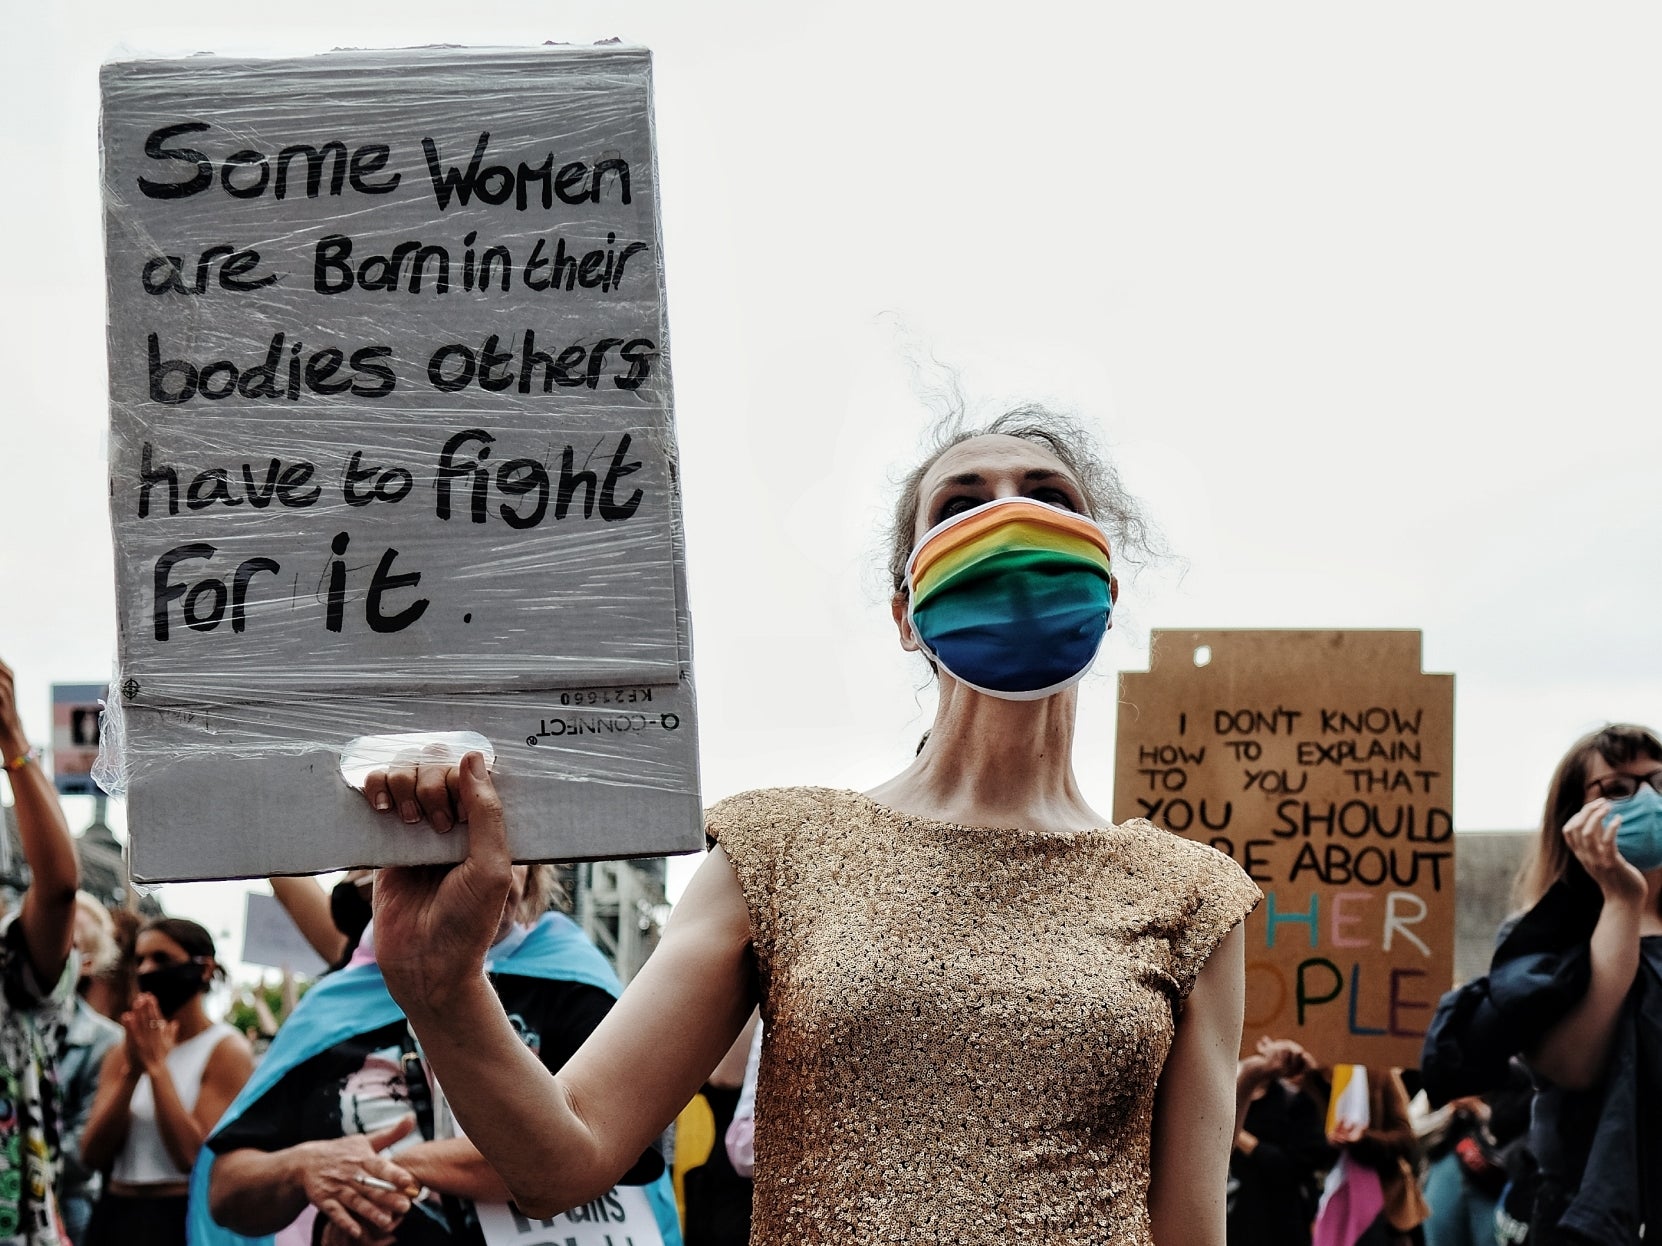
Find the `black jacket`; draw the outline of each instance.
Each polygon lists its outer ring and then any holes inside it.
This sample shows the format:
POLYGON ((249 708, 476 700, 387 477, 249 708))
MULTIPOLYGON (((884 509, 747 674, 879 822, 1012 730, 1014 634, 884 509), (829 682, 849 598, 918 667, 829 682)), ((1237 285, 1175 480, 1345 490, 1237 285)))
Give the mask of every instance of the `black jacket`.
POLYGON ((1230 1172, 1239 1184, 1230 1202, 1227 1230, 1227 1246, 1309 1246, 1323 1175, 1337 1157, 1326 1141, 1323 1110, 1307 1095, 1278 1080, 1269 1084, 1264 1095, 1250 1104, 1243 1127, 1259 1141, 1250 1155, 1235 1149, 1231 1155, 1230 1172))
MULTIPOLYGON (((1621 1012, 1601 1084, 1583 1093, 1559 1088, 1537 1074, 1530 1141, 1545 1183, 1561 1191, 1568 1203, 1555 1226, 1566 1238, 1616 1246, 1638 1246, 1645 1225, 1662 1233, 1662 936, 1644 938, 1639 971, 1621 1012)), ((1501 940, 1487 975, 1443 997, 1422 1051, 1422 1075, 1434 1106, 1459 1095, 1485 1093, 1504 1084, 1509 1057, 1533 1049, 1586 992, 1591 976, 1589 943, 1603 900, 1591 878, 1579 873, 1556 884, 1501 940)))

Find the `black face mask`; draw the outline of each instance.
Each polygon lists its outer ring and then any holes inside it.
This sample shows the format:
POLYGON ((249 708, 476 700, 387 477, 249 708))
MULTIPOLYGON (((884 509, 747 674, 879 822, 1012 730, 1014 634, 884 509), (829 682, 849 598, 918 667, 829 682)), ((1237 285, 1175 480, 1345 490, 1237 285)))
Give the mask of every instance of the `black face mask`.
POLYGON ((194 961, 186 961, 163 967, 137 975, 137 986, 140 991, 153 995, 163 1016, 170 1019, 193 998, 205 989, 201 965, 194 961))

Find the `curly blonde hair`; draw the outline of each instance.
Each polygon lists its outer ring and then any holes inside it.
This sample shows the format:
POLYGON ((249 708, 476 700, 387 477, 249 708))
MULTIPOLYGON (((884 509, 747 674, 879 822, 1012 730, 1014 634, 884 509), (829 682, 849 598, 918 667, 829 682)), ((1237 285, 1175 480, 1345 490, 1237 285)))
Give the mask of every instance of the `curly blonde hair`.
POLYGON ((85 947, 77 937, 76 950, 87 959, 86 972, 94 977, 99 977, 116 967, 121 958, 121 948, 117 940, 115 924, 107 908, 87 891, 77 891, 75 897, 77 916, 87 918, 93 932, 85 947))
POLYGON ((567 897, 559 879, 556 865, 543 863, 529 866, 523 895, 514 915, 515 920, 526 925, 534 924, 549 908, 566 909, 567 897))

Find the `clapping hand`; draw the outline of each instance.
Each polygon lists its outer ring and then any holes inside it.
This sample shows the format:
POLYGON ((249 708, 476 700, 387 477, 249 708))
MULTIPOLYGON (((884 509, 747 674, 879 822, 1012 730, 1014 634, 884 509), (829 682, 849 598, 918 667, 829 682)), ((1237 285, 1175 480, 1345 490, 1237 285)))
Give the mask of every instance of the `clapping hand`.
POLYGON ((153 995, 141 992, 134 997, 132 1008, 121 1016, 121 1023, 125 1032, 126 1052, 129 1067, 135 1076, 140 1073, 155 1073, 163 1067, 167 1056, 177 1043, 177 1023, 164 1019, 153 995))
POLYGON ((1296 1081, 1317 1067, 1315 1059, 1296 1041, 1288 1039, 1272 1039, 1266 1036, 1261 1038, 1256 1045, 1257 1053, 1265 1059, 1273 1070, 1273 1076, 1296 1081))

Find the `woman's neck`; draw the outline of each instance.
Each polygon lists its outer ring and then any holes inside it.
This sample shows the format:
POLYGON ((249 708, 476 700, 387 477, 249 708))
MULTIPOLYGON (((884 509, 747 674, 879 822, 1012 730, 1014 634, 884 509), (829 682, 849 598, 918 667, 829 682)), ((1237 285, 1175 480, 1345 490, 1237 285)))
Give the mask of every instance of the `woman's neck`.
POLYGON ((966 826, 1015 827, 1039 831, 1085 830, 1107 825, 1107 820, 1090 808, 1080 791, 1071 766, 1076 694, 1071 689, 1037 701, 1011 701, 982 695, 943 678, 939 707, 925 747, 909 768, 866 794, 875 801, 899 811, 966 826))
POLYGON ((213 1024, 207 1016, 202 996, 198 995, 180 1009, 174 1019, 177 1026, 177 1042, 188 1041, 208 1029, 213 1024))

